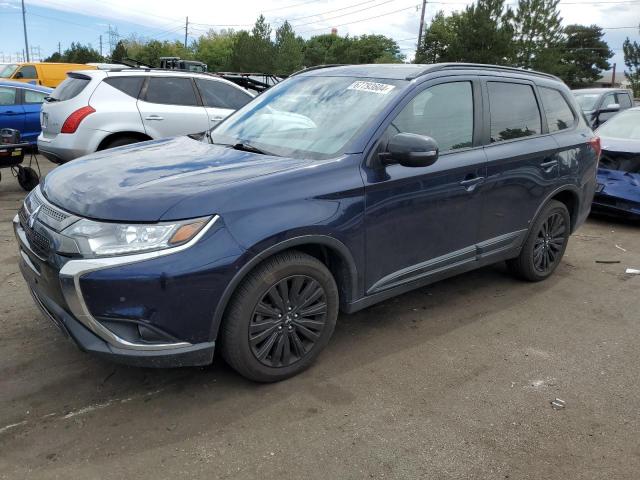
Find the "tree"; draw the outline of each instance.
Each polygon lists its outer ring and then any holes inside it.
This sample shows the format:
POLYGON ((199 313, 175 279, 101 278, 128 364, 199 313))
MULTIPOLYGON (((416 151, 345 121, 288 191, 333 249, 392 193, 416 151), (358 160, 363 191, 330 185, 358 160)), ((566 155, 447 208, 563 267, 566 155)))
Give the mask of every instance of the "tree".
POLYGON ((302 68, 304 55, 303 50, 304 41, 301 37, 296 37, 295 32, 287 20, 276 30, 274 69, 275 73, 288 75, 302 68))
POLYGON ((515 66, 543 71, 560 75, 561 69, 562 48, 564 41, 560 13, 558 9, 559 0, 519 0, 517 11, 512 18, 512 26, 514 34, 514 55, 512 61, 515 66))
POLYGON ((445 17, 444 12, 440 10, 434 17, 431 23, 424 32, 422 40, 416 52, 415 63, 428 63, 428 64, 441 62, 449 60, 448 54, 454 39, 455 33, 452 26, 451 17, 445 17))
POLYGON ((55 52, 50 56, 44 59, 43 62, 62 62, 62 57, 60 53, 59 52, 55 52))
POLYGON ((103 62, 104 58, 100 55, 98 51, 92 48, 91 44, 83 45, 78 42, 72 42, 69 48, 64 51, 62 55, 55 53, 44 61, 53 61, 69 63, 80 63, 82 64, 92 62, 103 62))
POLYGON ((491 64, 506 64, 513 56, 514 49, 513 32, 511 21, 513 13, 509 7, 505 9, 504 0, 480 0, 469 6, 461 13, 454 13, 451 17, 452 28, 455 33, 450 46, 447 50, 446 61, 469 62, 491 64))
POLYGON ((400 49, 396 41, 383 35, 361 35, 363 36, 354 37, 348 50, 349 59, 347 63, 356 63, 360 64, 365 63, 401 63, 405 57, 401 54, 400 49))
POLYGON ((629 71, 625 71, 625 76, 629 81, 635 97, 640 97, 640 44, 635 41, 631 42, 627 37, 623 44, 624 60, 625 65, 629 71))
POLYGON ((111 54, 111 61, 115 63, 119 63, 128 56, 126 47, 123 41, 119 40, 111 54))
POLYGON ((231 70, 231 60, 237 35, 232 31, 228 30, 224 30, 217 32, 210 30, 207 34, 199 37, 195 43, 195 49, 194 58, 207 64, 209 71, 226 71, 231 70))
POLYGON ((304 48, 304 65, 308 67, 323 64, 330 64, 351 63, 348 59, 353 41, 349 36, 343 37, 331 34, 324 34, 312 37, 306 41, 304 48))
POLYGON ((570 25, 565 28, 565 52, 563 56, 563 80, 572 88, 588 87, 598 80, 602 71, 611 69, 608 59, 612 57, 613 53, 603 38, 604 34, 601 28, 596 25, 587 26, 579 25, 570 25))

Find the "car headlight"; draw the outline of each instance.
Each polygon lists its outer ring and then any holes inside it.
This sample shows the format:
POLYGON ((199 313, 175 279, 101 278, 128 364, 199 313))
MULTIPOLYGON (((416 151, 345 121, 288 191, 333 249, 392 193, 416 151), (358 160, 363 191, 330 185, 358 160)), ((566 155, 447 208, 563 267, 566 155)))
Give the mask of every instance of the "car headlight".
POLYGON ((209 217, 167 223, 145 224, 130 224, 99 222, 83 219, 66 228, 62 233, 76 241, 81 253, 99 256, 114 256, 131 254, 146 251, 170 248, 186 243, 195 237, 209 221, 209 217))

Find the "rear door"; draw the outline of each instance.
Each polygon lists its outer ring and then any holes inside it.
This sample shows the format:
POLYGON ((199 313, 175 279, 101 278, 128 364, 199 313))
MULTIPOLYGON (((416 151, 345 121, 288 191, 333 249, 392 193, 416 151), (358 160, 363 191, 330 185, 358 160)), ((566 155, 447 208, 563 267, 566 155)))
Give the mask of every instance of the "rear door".
POLYGON ((169 77, 149 76, 137 104, 147 134, 154 139, 173 136, 203 132, 208 130, 209 122, 205 108, 202 106, 192 78, 173 76, 169 77))
POLYGON ((558 175, 558 145, 548 131, 541 115, 542 106, 538 96, 536 86, 529 80, 499 78, 483 80, 485 104, 489 106, 485 114, 485 151, 488 158, 485 201, 480 229, 480 242, 503 236, 523 237, 540 204, 556 186, 558 175))
POLYGON ((219 80, 213 79, 196 78, 196 84, 199 91, 208 116, 209 126, 211 128, 236 110, 242 107, 248 103, 253 99, 252 95, 240 88, 228 84, 219 80))
POLYGON ((35 142, 41 130, 40 115, 44 98, 48 96, 48 93, 27 89, 22 89, 22 104, 25 116, 25 121, 23 138, 28 141, 35 142))
POLYGON ((13 87, 0 86, 0 128, 10 128, 19 130, 22 133, 24 129, 24 111, 23 107, 20 103, 19 90, 13 87))

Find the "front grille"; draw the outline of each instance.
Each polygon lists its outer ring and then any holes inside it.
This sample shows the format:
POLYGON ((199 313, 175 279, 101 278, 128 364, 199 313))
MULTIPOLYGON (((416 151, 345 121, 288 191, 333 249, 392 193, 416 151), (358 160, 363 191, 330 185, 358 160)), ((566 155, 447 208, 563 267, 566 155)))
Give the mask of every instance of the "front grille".
POLYGON ((30 246, 34 253, 39 257, 46 258, 49 254, 51 250, 51 245, 50 241, 47 237, 36 231, 28 225, 28 218, 24 207, 21 207, 18 213, 20 224, 24 231, 30 246))
POLYGON ((69 215, 54 209, 47 205, 43 204, 40 210, 40 212, 59 222, 66 220, 69 216, 69 215))

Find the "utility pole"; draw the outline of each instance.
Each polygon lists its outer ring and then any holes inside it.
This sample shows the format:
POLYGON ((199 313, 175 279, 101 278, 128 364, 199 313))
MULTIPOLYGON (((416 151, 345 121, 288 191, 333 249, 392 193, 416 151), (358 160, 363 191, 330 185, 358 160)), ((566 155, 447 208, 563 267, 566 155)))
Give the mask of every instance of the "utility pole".
POLYGON ((61 57, 61 42, 58 42, 58 52, 61 57))
POLYGON ((422 40, 424 24, 426 5, 427 4, 427 0, 423 0, 422 5, 421 17, 419 29, 418 44, 418 48, 421 48, 420 47, 422 40))
POLYGON ((100 52, 100 56, 103 57, 103 50, 102 35, 100 35, 99 38, 100 52))
POLYGON ((186 50, 187 46, 188 28, 188 23, 189 25, 188 19, 188 15, 186 18, 185 28, 185 32, 184 47, 186 50))
POLYGON ((26 25, 25 8, 24 0, 21 1, 22 6, 22 10, 23 26, 24 34, 25 48, 27 56, 26 57, 28 63, 30 60, 29 55, 29 51, 27 33, 26 25))
POLYGON ((616 71, 616 63, 613 64, 612 80, 611 87, 614 88, 616 87, 615 83, 616 71))

